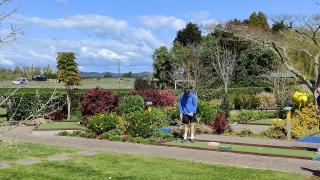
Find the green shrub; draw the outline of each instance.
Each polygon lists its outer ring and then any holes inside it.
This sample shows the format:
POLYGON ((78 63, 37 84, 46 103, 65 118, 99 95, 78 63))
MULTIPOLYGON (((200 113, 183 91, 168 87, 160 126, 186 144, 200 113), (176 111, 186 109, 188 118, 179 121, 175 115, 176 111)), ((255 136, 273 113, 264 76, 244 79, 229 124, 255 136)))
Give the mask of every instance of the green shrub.
POLYGON ((225 94, 223 97, 223 99, 221 105, 221 109, 228 118, 230 116, 230 112, 232 107, 231 106, 231 102, 228 94, 225 94))
POLYGON ((139 77, 135 79, 134 84, 134 89, 138 90, 139 89, 149 89, 151 88, 151 84, 149 83, 150 82, 141 77, 139 77))
POLYGON ((152 136, 158 128, 165 127, 168 123, 165 115, 163 111, 159 110, 160 109, 153 108, 150 112, 148 111, 136 111, 129 114, 125 116, 126 123, 125 128, 125 133, 134 137, 142 137, 146 138, 152 136))
POLYGON ((249 94, 239 94, 234 97, 234 105, 235 109, 241 110, 242 109, 256 109, 261 105, 260 100, 257 96, 249 94))
POLYGON ((156 131, 152 136, 153 138, 164 139, 172 139, 173 137, 173 135, 169 133, 169 134, 162 133, 161 131, 156 131))
POLYGON ((277 139, 285 139, 287 135, 286 126, 286 124, 284 120, 280 119, 274 119, 272 124, 270 128, 263 132, 261 134, 267 137, 277 139))
POLYGON ((57 134, 59 136, 68 136, 69 134, 69 132, 67 131, 62 131, 57 134))
POLYGON ((261 115, 259 112, 260 111, 254 110, 242 110, 238 113, 234 114, 232 114, 230 118, 232 122, 237 122, 241 123, 260 119, 261 115))
POLYGON ((239 134, 241 137, 248 136, 253 136, 254 134, 254 133, 251 129, 245 128, 243 129, 239 132, 239 134))
POLYGON ((66 110, 66 98, 64 94, 58 93, 55 94, 51 93, 39 93, 37 90, 36 92, 32 92, 23 94, 16 94, 10 97, 9 104, 8 102, 7 112, 9 117, 12 117, 13 120, 22 120, 30 118, 36 118, 40 116, 46 115, 49 119, 51 117, 50 115, 55 112, 59 108, 66 110))
POLYGON ((116 115, 112 113, 111 114, 107 113, 99 113, 99 114, 91 116, 88 118, 88 122, 87 126, 90 131, 95 133, 98 134, 98 135, 116 128, 119 123, 119 117, 116 115))
POLYGON ((140 96, 126 96, 128 97, 123 97, 120 101, 116 109, 117 114, 120 115, 124 115, 135 111, 139 111, 144 110, 145 107, 143 98, 140 96))
POLYGON ((71 121, 80 121, 84 119, 84 116, 82 114, 81 109, 82 108, 78 107, 74 109, 73 109, 71 113, 71 118, 70 116, 71 121))
POLYGON ((98 135, 94 132, 87 132, 86 134, 86 138, 96 138, 97 136, 98 135))
POLYGON ((168 122, 174 124, 175 120, 180 118, 179 114, 180 114, 178 109, 177 107, 173 107, 171 108, 166 108, 165 107, 164 112, 168 120, 168 122))
POLYGON ((198 102, 197 113, 197 117, 201 120, 199 121, 206 124, 210 124, 212 119, 221 111, 219 109, 214 107, 210 102, 204 101, 200 101, 198 102))
MULTIPOLYGON (((232 98, 234 96, 237 94, 250 94, 254 95, 259 93, 262 92, 271 92, 271 89, 267 87, 240 87, 236 88, 228 88, 228 92, 232 98)), ((223 88, 218 88, 220 89, 202 89, 197 91, 197 95, 199 99, 208 100, 216 99, 220 97, 220 98, 224 96, 225 93, 223 88)))

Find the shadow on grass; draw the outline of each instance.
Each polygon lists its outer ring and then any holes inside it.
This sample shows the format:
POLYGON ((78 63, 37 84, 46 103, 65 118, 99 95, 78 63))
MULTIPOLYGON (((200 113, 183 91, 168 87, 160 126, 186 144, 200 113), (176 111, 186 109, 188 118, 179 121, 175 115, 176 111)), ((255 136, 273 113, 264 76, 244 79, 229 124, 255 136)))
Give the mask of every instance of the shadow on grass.
POLYGON ((315 176, 320 177, 320 170, 316 170, 304 167, 301 167, 301 169, 307 171, 312 172, 313 176, 315 176))

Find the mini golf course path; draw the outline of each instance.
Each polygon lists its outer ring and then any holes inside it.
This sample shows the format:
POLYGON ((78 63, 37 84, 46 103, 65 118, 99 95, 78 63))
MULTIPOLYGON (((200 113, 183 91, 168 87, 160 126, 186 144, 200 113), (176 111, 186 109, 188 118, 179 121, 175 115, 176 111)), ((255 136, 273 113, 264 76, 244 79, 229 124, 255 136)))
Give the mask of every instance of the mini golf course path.
MULTIPOLYGON (((305 160, 274 157, 268 157, 252 155, 230 153, 224 152, 210 152, 198 150, 178 148, 176 147, 167 147, 118 142, 112 142, 103 140, 89 139, 70 137, 46 136, 39 136, 31 135, 32 127, 19 127, 5 134, 5 137, 14 138, 23 141, 71 147, 86 149, 89 151, 108 151, 121 153, 163 157, 188 160, 207 163, 220 164, 243 167, 257 168, 281 171, 288 171, 307 174, 310 175, 320 175, 320 161, 305 160)), ((302 144, 298 142, 285 142, 288 143, 293 143, 295 147, 299 145, 303 146, 307 144, 302 144)), ((216 139, 219 137, 213 136, 200 136, 197 138, 212 138, 216 139)), ((227 137, 222 137, 221 141, 225 140, 227 137)), ((249 140, 248 138, 244 138, 245 142, 249 140)), ((271 143, 271 141, 267 141, 263 140, 263 141, 271 143)), ((230 141, 232 137, 228 137, 230 141)), ((235 140, 239 140, 237 137, 235 140)))
MULTIPOLYGON (((276 140, 270 139, 261 139, 244 137, 228 136, 214 135, 210 135, 204 134, 202 135, 197 135, 196 138, 202 140, 214 141, 233 142, 251 144, 269 145, 278 146, 288 146, 303 147, 318 148, 320 145, 320 144, 304 142, 298 142, 293 140, 291 141, 276 140)), ((320 171, 320 166, 319 169, 320 171)))

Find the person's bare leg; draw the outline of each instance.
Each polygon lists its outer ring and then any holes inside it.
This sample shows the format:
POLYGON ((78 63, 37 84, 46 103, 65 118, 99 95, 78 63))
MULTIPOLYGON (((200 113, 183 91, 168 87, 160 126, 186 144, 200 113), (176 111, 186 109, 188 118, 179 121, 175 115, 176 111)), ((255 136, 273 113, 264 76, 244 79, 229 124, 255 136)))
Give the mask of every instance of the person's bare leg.
POLYGON ((189 132, 188 124, 185 124, 184 127, 184 140, 187 140, 188 130, 189 132))
POLYGON ((191 123, 191 140, 194 140, 195 128, 195 123, 191 123))

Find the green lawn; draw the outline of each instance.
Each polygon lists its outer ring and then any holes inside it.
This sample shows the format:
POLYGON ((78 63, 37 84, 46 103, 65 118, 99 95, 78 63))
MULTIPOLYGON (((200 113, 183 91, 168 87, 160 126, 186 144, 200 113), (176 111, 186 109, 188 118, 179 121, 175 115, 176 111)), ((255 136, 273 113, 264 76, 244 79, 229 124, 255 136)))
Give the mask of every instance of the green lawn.
POLYGON ((265 125, 263 124, 270 125, 272 124, 272 119, 268 118, 270 119, 263 119, 257 120, 246 122, 246 124, 260 124, 265 125))
POLYGON ((4 161, 8 161, 21 159, 23 158, 34 157, 39 158, 44 157, 55 154, 64 153, 73 153, 77 151, 76 149, 64 147, 47 145, 31 143, 21 142, 15 142, 9 143, 5 141, 5 142, 0 141, 0 162, 4 161))
MULTIPOLYGON (((132 89, 134 84, 134 79, 132 78, 121 78, 120 83, 118 78, 103 78, 99 80, 98 81, 96 78, 86 79, 81 80, 80 84, 81 85, 76 87, 80 89, 85 89, 94 88, 98 86, 102 88, 113 89, 132 89)), ((63 83, 58 83, 54 81, 30 81, 23 87, 28 88, 53 88, 64 89, 65 87, 63 83)), ((0 87, 3 88, 17 88, 17 86, 13 85, 12 81, 0 81, 0 87)))
MULTIPOLYGON (((285 149, 266 147, 246 146, 242 145, 226 144, 222 144, 220 145, 231 146, 233 151, 241 151, 250 152, 267 154, 284 155, 296 156, 307 157, 315 158, 320 156, 316 153, 317 152, 302 150, 285 149)), ((176 145, 180 146, 197 147, 215 149, 219 149, 218 147, 210 146, 207 145, 207 142, 200 142, 192 143, 188 142, 186 143, 182 143, 178 141, 173 141, 169 142, 166 142, 166 144, 176 145)))
POLYGON ((21 166, 17 166, 7 169, 0 170, 0 180, 11 179, 84 179, 148 179, 182 179, 186 180, 193 179, 217 179, 221 180, 238 179, 268 180, 272 179, 277 180, 279 179, 284 180, 298 180, 307 178, 303 175, 285 172, 278 172, 274 171, 245 168, 217 165, 205 164, 188 161, 177 160, 165 158, 136 156, 132 155, 126 155, 114 153, 106 153, 91 157, 75 157, 71 160, 60 162, 47 162, 40 164, 29 166, 24 166, 22 169, 21 166))
POLYGON ((5 108, 0 108, 0 123, 1 121, 5 121, 8 119, 5 117, 7 113, 5 108))
POLYGON ((37 129, 38 130, 57 129, 74 129, 85 130, 85 127, 81 126, 78 122, 51 122, 49 123, 44 123, 40 125, 37 129))

